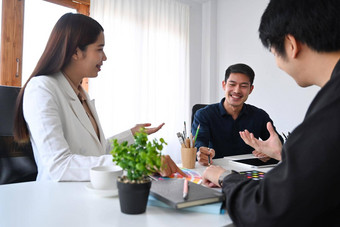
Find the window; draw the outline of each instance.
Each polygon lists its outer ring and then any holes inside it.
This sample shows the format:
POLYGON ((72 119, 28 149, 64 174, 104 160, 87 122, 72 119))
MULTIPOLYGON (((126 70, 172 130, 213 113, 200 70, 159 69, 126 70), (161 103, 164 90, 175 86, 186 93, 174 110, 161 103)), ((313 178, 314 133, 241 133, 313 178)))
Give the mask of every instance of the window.
POLYGON ((24 18, 25 24, 24 29, 23 52, 23 57, 22 84, 24 84, 33 71, 40 57, 43 52, 47 42, 50 34, 55 24, 60 17, 66 13, 71 12, 76 14, 76 10, 70 8, 44 1, 27 0, 25 4, 25 14, 24 18), (45 9, 43 10, 39 10, 39 13, 37 13, 37 9, 45 9))
POLYGON ((24 1, 2 0, 2 10, 1 43, 1 50, 0 73, 0 85, 7 85, 20 86, 21 79, 20 75, 21 75, 22 46, 23 32, 23 19, 24 1))
POLYGON ((189 88, 189 28, 189 6, 178 1, 168 0, 159 1, 155 0, 146 1, 126 0, 91 0, 91 15, 104 27, 105 41, 105 51, 107 58, 98 77, 90 80, 89 89, 90 96, 96 100, 96 107, 106 136, 113 135, 130 127, 136 123, 150 122, 155 126, 165 121, 166 126, 156 134, 149 137, 165 137, 168 144, 165 149, 163 154, 168 153, 176 161, 180 159, 178 139, 175 133, 179 128, 183 129, 183 122, 189 115, 189 88))
MULTIPOLYGON (((33 65, 28 66, 29 62, 25 63, 26 59, 28 60, 34 61, 32 56, 33 52, 30 55, 25 48, 25 57, 23 57, 24 36, 24 25, 26 26, 26 22, 24 23, 24 7, 28 14, 28 11, 31 4, 49 4, 56 9, 60 7, 60 5, 64 7, 68 7, 68 12, 72 12, 72 11, 84 14, 89 15, 90 0, 79 0, 75 1, 71 0, 46 0, 42 1, 30 0, 22 0, 18 1, 8 0, 0 0, 2 8, 2 14, 0 18, 2 18, 1 33, 1 45, 0 76, 0 85, 18 86, 22 86, 23 83, 22 78, 22 63, 25 64, 24 80, 26 81, 33 69, 37 61, 37 58, 33 64, 33 65)), ((39 28, 37 33, 34 35, 36 39, 43 34, 48 36, 50 31, 46 32, 41 28, 39 28)), ((47 15, 37 23, 35 23, 35 28, 36 26, 46 22, 46 19, 51 18, 52 22, 51 14, 47 15)), ((34 8, 36 9, 34 15, 37 14, 37 9, 39 9, 39 15, 45 14, 45 7, 34 8)), ((25 40, 26 46, 32 46, 34 45, 25 40)), ((35 51, 40 57, 42 50, 35 51)), ((87 89, 87 81, 84 81, 85 89, 87 89)), ((44 43, 39 44, 43 46, 46 44, 47 38, 44 43)), ((57 19, 54 19, 53 26, 57 19)), ((25 34, 28 34, 26 29, 25 34)), ((26 16, 25 20, 28 20, 26 16)))

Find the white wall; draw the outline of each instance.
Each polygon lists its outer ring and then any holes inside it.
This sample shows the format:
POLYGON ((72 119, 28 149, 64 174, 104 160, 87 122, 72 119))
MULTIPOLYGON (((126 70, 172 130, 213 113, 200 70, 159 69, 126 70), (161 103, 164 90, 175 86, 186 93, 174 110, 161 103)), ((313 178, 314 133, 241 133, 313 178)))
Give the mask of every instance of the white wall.
MULTIPOLYGON (((291 77, 284 72, 277 68, 274 58, 270 52, 263 47, 258 37, 258 28, 261 16, 269 1, 267 0, 211 0, 202 2, 203 20, 199 23, 202 23, 202 40, 206 40, 204 36, 208 36, 210 41, 215 41, 216 45, 209 43, 207 48, 207 43, 202 42, 202 66, 201 83, 194 86, 199 88, 197 92, 203 94, 204 86, 209 90, 208 99, 209 103, 219 102, 224 95, 222 90, 221 83, 224 78, 224 73, 227 67, 232 64, 242 62, 248 64, 254 69, 255 73, 254 89, 247 102, 265 110, 271 116, 278 131, 286 133, 293 130, 303 119, 309 105, 315 95, 319 89, 318 87, 300 88, 291 77), (216 59, 216 65, 210 62, 206 63, 206 56, 207 52, 211 59, 216 59), (208 30, 206 25, 215 21, 216 26, 208 30), (203 83, 208 81, 212 84, 203 83), (208 13, 209 15, 204 17, 208 13)), ((207 102, 206 97, 199 97, 192 97, 193 102, 207 102)), ((192 60, 197 61, 197 56, 191 56, 192 60)), ((191 75, 192 78, 198 75, 191 75)))

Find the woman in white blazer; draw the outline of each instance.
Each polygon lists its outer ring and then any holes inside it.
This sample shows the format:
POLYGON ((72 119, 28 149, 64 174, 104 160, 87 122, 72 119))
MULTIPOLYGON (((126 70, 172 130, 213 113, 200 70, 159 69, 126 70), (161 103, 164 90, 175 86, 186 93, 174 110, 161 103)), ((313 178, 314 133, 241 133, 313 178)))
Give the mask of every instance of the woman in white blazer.
MULTIPOLYGON (((68 13, 61 17, 53 29, 45 50, 32 74, 22 89, 18 97, 14 129, 14 138, 21 143, 31 141, 35 158, 38 168, 37 180, 70 181, 89 181, 89 169, 94 166, 103 165, 112 165, 112 157, 109 153, 110 149, 110 141, 106 139, 103 133, 94 104, 94 100, 90 100, 88 95, 81 85, 82 79, 86 77, 96 77, 106 57, 103 48, 105 43, 103 29, 99 23, 92 18, 79 14, 68 13)), ((110 138, 116 138, 120 141, 126 141, 133 143, 133 134, 142 127, 147 127, 152 124, 138 124, 133 128, 110 138)), ((168 168, 163 168, 162 175, 168 175, 174 172, 183 173, 173 162, 169 156, 164 156, 163 161, 168 168)), ((163 125, 153 128, 145 128, 148 134, 158 131, 163 125)))

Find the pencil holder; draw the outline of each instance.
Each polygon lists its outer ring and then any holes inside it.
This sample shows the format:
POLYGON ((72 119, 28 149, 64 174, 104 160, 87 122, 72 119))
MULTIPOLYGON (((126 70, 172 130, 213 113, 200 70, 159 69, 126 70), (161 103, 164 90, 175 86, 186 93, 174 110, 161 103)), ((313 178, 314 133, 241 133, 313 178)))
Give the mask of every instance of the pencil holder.
POLYGON ((185 168, 190 169, 194 169, 195 167, 196 160, 196 156, 197 148, 183 148, 182 146, 181 151, 182 167, 185 168))

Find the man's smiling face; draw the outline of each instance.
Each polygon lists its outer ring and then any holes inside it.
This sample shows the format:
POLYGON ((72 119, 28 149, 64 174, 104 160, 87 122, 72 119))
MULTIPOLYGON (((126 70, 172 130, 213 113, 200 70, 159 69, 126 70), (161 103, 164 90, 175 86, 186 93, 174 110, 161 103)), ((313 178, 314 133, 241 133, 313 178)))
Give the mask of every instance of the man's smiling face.
POLYGON ((241 73, 231 73, 228 78, 226 82, 224 80, 222 83, 223 88, 225 92, 225 103, 233 107, 242 107, 243 104, 247 99, 249 95, 252 91, 253 90, 253 86, 250 81, 249 77, 241 73))

